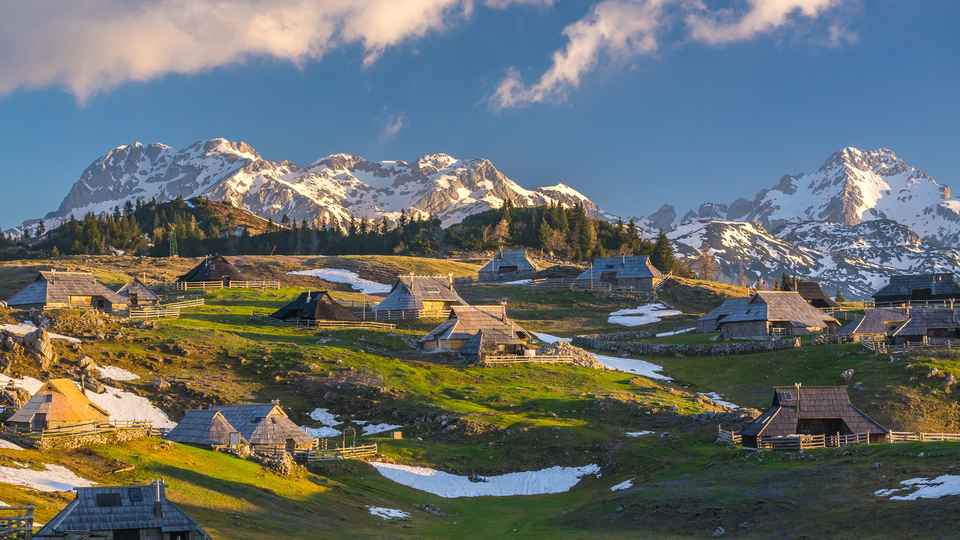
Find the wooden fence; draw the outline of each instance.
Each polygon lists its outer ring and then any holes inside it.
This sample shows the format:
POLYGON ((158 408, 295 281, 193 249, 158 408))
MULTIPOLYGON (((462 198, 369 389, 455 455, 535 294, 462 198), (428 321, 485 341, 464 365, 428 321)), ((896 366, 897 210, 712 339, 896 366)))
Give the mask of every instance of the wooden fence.
POLYGON ((182 300, 161 305, 160 307, 177 308, 181 309, 193 307, 203 307, 205 304, 205 300, 202 298, 197 298, 193 299, 187 300, 182 300))
POLYGON ((545 278, 541 279, 534 279, 529 282, 522 285, 524 289, 530 288, 535 289, 562 290, 568 290, 572 289, 575 280, 571 278, 545 278))
POLYGON ((365 457, 371 457, 377 454, 379 446, 375 443, 363 445, 355 445, 346 447, 326 448, 316 448, 308 450, 288 450, 280 448, 272 448, 257 451, 276 458, 281 456, 285 453, 290 453, 294 460, 310 463, 320 461, 326 461, 348 459, 359 459, 365 457))
POLYGON ((426 318, 449 318, 451 310, 428 310, 422 309, 420 310, 392 310, 370 311, 363 313, 354 313, 364 320, 376 321, 383 320, 415 319, 426 318))
POLYGON ((262 289, 267 288, 280 289, 280 284, 279 280, 252 280, 248 281, 231 281, 225 284, 221 281, 189 282, 176 282, 172 285, 175 290, 200 290, 229 289, 258 288, 262 289))
POLYGON ((860 344, 872 351, 881 353, 904 352, 923 350, 960 350, 960 340, 956 340, 936 338, 931 338, 924 336, 922 341, 912 342, 908 342, 898 345, 891 345, 881 341, 872 341, 865 337, 861 337, 860 344))
POLYGON ((168 318, 179 318, 180 314, 180 307, 157 306, 153 307, 130 309, 128 313, 128 318, 132 320, 168 318))
POLYGON ((674 272, 670 271, 668 274, 664 275, 660 281, 653 287, 653 292, 657 292, 674 276, 674 272))
POLYGON ((294 326, 322 329, 395 329, 397 325, 390 323, 385 323, 373 321, 342 321, 303 319, 285 320, 278 319, 256 312, 252 315, 254 319, 271 324, 294 326))
POLYGON ((166 428, 153 428, 151 421, 112 421, 106 423, 90 422, 51 429, 34 429, 30 427, 23 428, 10 426, 0 426, 0 434, 10 434, 16 436, 23 436, 42 439, 46 438, 72 436, 92 434, 107 432, 119 429, 143 429, 160 432, 166 428))
POLYGON ((549 355, 537 356, 507 355, 491 356, 481 357, 480 364, 487 366, 521 364, 569 364, 577 360, 577 356, 567 355, 559 355, 551 356, 549 355))
POLYGON ((742 440, 742 436, 731 430, 727 432, 718 426, 718 440, 727 444, 741 444, 742 440))
POLYGON ((888 438, 891 443, 908 442, 926 442, 949 441, 960 441, 960 434, 952 433, 932 433, 910 432, 890 432, 888 438))
POLYGON ((0 506, 0 538, 7 539, 14 539, 18 540, 22 539, 29 540, 33 538, 34 505, 29 505, 25 506, 0 506))

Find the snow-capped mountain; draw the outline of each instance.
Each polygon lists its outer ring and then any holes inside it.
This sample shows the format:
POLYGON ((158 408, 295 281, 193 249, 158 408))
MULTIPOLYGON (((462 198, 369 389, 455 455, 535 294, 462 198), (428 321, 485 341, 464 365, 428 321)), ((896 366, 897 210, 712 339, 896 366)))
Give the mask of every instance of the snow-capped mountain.
POLYGON ((840 288, 848 298, 868 298, 894 274, 955 270, 960 264, 960 200, 952 199, 949 188, 905 163, 888 150, 866 151, 846 147, 830 157, 816 173, 782 177, 776 187, 761 190, 752 201, 740 198, 729 204, 704 203, 679 219, 673 206, 665 205, 644 221, 645 227, 665 229, 681 254, 696 255, 704 239, 715 253, 727 281, 736 281, 742 272, 750 280, 779 278, 783 271, 820 282, 831 295, 840 288))
MULTIPOLYGON (((501 206, 509 197, 517 207, 528 207, 556 202, 571 205, 582 203, 590 216, 606 217, 593 202, 575 190, 562 184, 528 191, 505 176, 486 159, 460 160, 444 154, 426 155, 409 164, 403 161, 369 162, 362 158, 345 154, 335 154, 299 168, 289 161, 276 163, 265 160, 248 144, 215 139, 198 142, 180 151, 162 144, 131 144, 118 147, 92 163, 81 175, 56 211, 45 215, 47 229, 64 217, 111 210, 125 201, 200 197, 229 202, 256 215, 279 221, 284 214, 293 220, 321 220, 343 227, 353 218, 397 220, 402 210, 423 217, 436 214, 446 226, 461 221, 463 217, 501 206)), ((39 220, 30 220, 23 225, 33 227, 39 220)))

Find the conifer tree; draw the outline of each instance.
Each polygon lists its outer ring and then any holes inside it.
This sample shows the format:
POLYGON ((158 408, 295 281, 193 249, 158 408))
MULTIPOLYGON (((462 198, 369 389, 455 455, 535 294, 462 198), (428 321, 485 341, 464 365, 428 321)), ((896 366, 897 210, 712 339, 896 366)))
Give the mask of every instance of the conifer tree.
POLYGON ((661 228, 650 256, 651 262, 656 268, 662 272, 670 272, 676 267, 676 260, 674 252, 667 237, 661 228))

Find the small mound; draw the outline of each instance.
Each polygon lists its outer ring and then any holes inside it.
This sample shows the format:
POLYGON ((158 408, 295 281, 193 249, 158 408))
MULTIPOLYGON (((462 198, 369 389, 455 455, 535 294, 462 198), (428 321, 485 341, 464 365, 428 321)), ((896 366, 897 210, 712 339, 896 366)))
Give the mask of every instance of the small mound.
POLYGON ((568 342, 564 341, 558 341, 537 349, 537 357, 550 356, 571 356, 575 359, 570 363, 573 365, 598 369, 607 369, 604 365, 597 361, 594 355, 579 347, 575 346, 568 342))

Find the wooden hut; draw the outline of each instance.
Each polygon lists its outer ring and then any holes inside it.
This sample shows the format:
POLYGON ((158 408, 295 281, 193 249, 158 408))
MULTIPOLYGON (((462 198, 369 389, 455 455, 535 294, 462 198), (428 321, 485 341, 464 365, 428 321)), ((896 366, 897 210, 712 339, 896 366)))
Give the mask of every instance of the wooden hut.
POLYGON ((76 430, 80 431, 94 428, 109 421, 110 417, 109 413, 89 400, 73 381, 66 379, 50 379, 40 388, 34 396, 6 421, 7 426, 21 431, 55 430, 76 430))
POLYGON ((953 340, 960 339, 960 309, 928 308, 905 308, 906 320, 887 335, 894 344, 900 345, 911 342, 922 342, 929 339, 946 339, 953 340))
POLYGON ((703 333, 716 332, 718 329, 719 322, 727 316, 735 312, 745 309, 746 305, 750 299, 748 298, 732 298, 726 300, 717 308, 697 319, 696 324, 696 332, 703 333))
POLYGON ((272 318, 287 321, 361 321, 358 316, 335 301, 327 291, 302 293, 295 299, 271 315, 272 318))
POLYGON ((851 404, 845 386, 833 386, 811 387, 796 385, 774 387, 773 405, 754 421, 739 432, 742 437, 742 445, 744 449, 758 449, 758 438, 779 437, 794 435, 823 435, 830 436, 868 433, 870 443, 884 442, 889 432, 851 404))
POLYGON ((53 270, 40 272, 34 281, 10 298, 6 303, 11 307, 21 309, 94 308, 106 311, 127 309, 127 301, 96 280, 92 274, 84 272, 59 272, 53 270))
POLYGON ((190 517, 166 497, 167 484, 158 481, 149 485, 76 487, 76 499, 71 502, 35 534, 34 538, 56 538, 76 540, 89 539, 118 540, 210 540, 210 536, 190 517))
POLYGON ((872 341, 885 341, 888 335, 899 327, 910 317, 906 314, 909 310, 897 308, 881 308, 877 309, 866 309, 864 313, 838 331, 838 335, 851 335, 856 339, 865 337, 872 341))
POLYGON ((290 420, 279 404, 275 403, 267 404, 248 404, 211 407, 211 410, 219 411, 228 422, 239 431, 242 437, 254 448, 261 448, 293 450, 308 450, 313 446, 314 439, 290 420))
POLYGON ((748 338, 766 336, 796 336, 828 333, 834 334, 839 325, 837 319, 818 310, 805 301, 795 292, 771 291, 759 291, 745 305, 717 322, 724 339, 737 338, 748 338))
POLYGON ((422 311, 434 314, 448 311, 454 305, 467 305, 454 288, 452 274, 445 277, 431 276, 417 276, 412 274, 408 276, 400 276, 385 299, 372 309, 374 313, 386 315, 386 318, 393 318, 388 314, 410 311, 422 311))
POLYGON ((506 279, 514 279, 535 273, 537 269, 534 264, 527 256, 527 250, 516 250, 506 251, 500 250, 478 271, 479 281, 496 281, 506 279))
POLYGON ((487 353, 502 354, 522 354, 526 348, 526 342, 531 338, 531 334, 508 318, 505 305, 493 305, 489 306, 453 306, 448 320, 419 340, 418 348, 429 351, 439 350, 452 351, 459 351, 466 356, 472 357, 487 353), (462 351, 465 346, 468 351, 462 351))
POLYGON ((165 438, 171 441, 198 446, 236 446, 248 443, 234 426, 230 423, 219 410, 208 410, 192 409, 186 411, 184 418, 173 428, 165 438))
POLYGON ((576 278, 575 285, 582 288, 592 288, 601 282, 616 288, 631 288, 636 291, 652 292, 657 284, 662 280, 663 276, 651 263, 648 256, 614 257, 597 258, 589 269, 576 278))
POLYGON ((132 307, 145 306, 156 306, 160 304, 160 298, 141 281, 135 277, 133 280, 125 284, 117 291, 117 295, 127 300, 127 304, 132 307))
POLYGON ((787 283, 786 290, 797 292, 806 301, 814 307, 819 309, 832 308, 840 308, 838 304, 823 292, 819 284, 814 281, 801 281, 792 281, 787 283))
POLYGON ((927 274, 892 276, 889 283, 872 295, 877 306, 884 304, 898 304, 914 302, 949 302, 960 298, 960 285, 953 273, 931 273, 927 274))
POLYGON ((229 287, 230 283, 234 281, 248 281, 246 277, 240 273, 238 269, 221 255, 216 255, 207 258, 185 274, 178 277, 176 282, 222 282, 225 287, 229 287))

